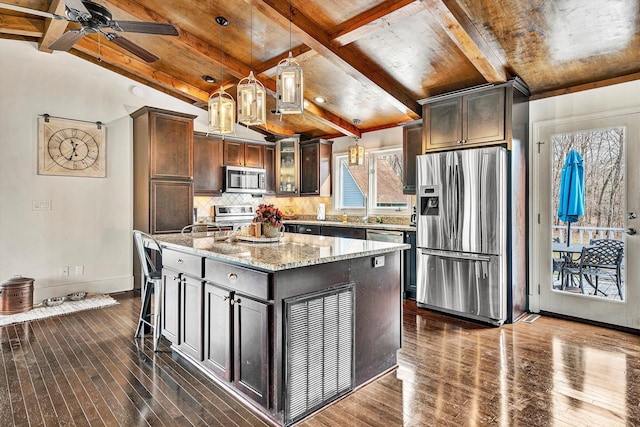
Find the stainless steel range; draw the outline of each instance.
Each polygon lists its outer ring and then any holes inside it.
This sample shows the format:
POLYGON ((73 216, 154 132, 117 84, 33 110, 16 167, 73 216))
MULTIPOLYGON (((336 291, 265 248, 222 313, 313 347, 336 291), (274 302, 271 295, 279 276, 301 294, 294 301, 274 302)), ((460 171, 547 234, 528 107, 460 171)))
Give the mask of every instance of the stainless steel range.
POLYGON ((214 220, 215 224, 221 227, 230 227, 234 230, 250 224, 255 216, 254 207, 250 205, 231 205, 227 206, 223 205, 214 205, 214 220))

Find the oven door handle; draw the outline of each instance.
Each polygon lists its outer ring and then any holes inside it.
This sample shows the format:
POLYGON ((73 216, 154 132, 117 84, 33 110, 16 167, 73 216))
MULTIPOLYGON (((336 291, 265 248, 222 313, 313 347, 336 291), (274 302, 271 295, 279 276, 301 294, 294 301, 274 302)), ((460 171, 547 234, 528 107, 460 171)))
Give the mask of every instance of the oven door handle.
POLYGON ((491 256, 469 253, 455 253, 436 250, 425 249, 421 249, 421 254, 456 260, 466 260, 484 262, 491 262, 491 256))

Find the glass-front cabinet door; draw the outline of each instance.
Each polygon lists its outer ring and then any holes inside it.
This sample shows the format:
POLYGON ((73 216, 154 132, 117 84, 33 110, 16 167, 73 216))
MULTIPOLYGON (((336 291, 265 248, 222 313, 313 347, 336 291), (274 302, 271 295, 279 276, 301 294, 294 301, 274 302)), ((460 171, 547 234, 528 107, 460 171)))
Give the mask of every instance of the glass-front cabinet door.
POLYGON ((299 156, 299 137, 283 138, 277 142, 276 173, 276 191, 277 195, 294 196, 299 194, 299 176, 298 172, 299 156))

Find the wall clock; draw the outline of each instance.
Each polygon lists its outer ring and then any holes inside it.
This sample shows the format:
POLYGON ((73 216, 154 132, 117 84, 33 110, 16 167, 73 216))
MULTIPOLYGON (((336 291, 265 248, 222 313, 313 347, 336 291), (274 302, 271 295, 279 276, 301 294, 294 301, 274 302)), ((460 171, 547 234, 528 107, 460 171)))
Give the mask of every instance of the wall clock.
POLYGON ((38 158, 38 174, 43 175, 77 176, 82 177, 106 177, 105 126, 101 124, 57 118, 45 115, 39 119, 38 158))

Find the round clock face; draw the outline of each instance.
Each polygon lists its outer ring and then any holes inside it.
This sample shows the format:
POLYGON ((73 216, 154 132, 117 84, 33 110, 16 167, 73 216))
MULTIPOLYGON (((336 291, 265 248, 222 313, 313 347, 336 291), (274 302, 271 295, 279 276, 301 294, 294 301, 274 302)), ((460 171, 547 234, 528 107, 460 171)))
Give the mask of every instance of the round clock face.
POLYGON ((59 130, 50 136, 48 143, 48 153, 52 160, 65 169, 76 170, 81 170, 89 168, 96 162, 99 152, 99 146, 95 139, 89 134, 83 130, 71 128, 68 128, 59 130))

